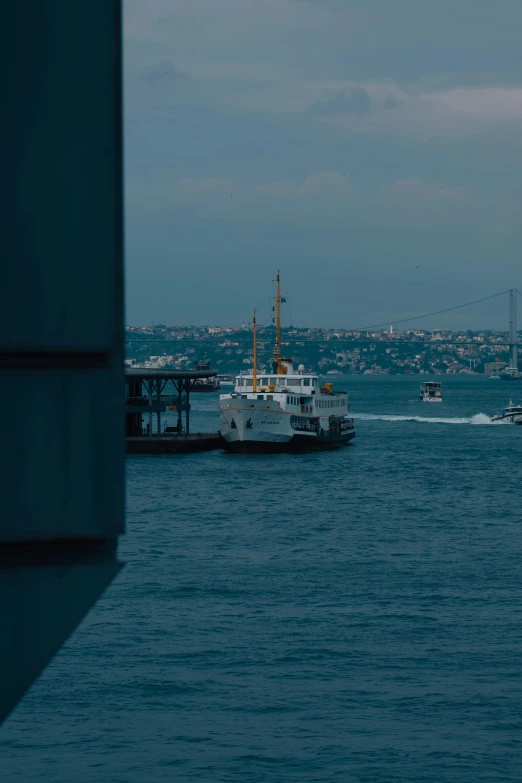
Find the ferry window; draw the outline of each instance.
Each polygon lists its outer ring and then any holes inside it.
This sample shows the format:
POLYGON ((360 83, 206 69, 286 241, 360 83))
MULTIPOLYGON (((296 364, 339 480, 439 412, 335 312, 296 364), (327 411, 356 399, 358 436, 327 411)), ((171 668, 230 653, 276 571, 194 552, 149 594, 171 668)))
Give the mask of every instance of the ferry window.
POLYGON ((248 387, 252 387, 253 383, 253 379, 245 379, 245 385, 248 387))
POLYGON ((258 396, 257 394, 257 399, 259 400, 263 400, 264 398, 265 397, 261 394, 259 394, 258 396))
POLYGON ((273 400, 273 395, 267 395, 267 398, 265 399, 269 400, 273 400))
POLYGON ((284 378, 278 378, 277 384, 281 387, 284 387, 286 384, 286 379, 284 378))
POLYGON ((299 387, 301 383, 301 379, 295 378, 296 379, 289 378, 288 381, 287 380, 289 386, 295 386, 299 387))
POLYGON ((310 379, 308 378, 304 378, 303 380, 303 384, 306 386, 310 386, 310 379))
POLYGON ((261 385, 266 386, 268 385, 268 379, 266 378, 262 378, 261 381, 261 385))
POLYGON ((316 386, 316 379, 314 379, 316 378, 312 379, 312 386, 316 386))

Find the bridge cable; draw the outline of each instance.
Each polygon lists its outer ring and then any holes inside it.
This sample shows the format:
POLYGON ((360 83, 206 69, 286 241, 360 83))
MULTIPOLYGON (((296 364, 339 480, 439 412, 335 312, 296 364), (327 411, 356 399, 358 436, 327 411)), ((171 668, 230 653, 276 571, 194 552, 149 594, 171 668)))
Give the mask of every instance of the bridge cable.
MULTIPOLYGON (((450 312, 502 296, 508 293, 510 289, 459 305, 433 312, 393 321, 393 325, 404 323, 450 312)), ((376 329, 389 326, 390 321, 388 321, 383 323, 366 326, 362 328, 350 330, 360 332, 367 331, 371 329, 376 329)))

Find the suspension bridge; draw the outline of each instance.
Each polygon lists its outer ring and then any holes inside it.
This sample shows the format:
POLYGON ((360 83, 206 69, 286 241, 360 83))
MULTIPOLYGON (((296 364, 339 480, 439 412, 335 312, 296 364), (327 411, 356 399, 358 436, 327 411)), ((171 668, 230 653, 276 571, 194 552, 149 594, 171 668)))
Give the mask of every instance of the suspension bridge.
MULTIPOLYGON (((395 343, 397 339, 397 331, 393 335, 393 328, 424 321, 507 296, 509 305, 506 321, 508 327, 504 333, 497 331, 495 339, 483 337, 480 344, 493 349, 509 347, 510 367, 518 369, 518 335, 517 312, 518 297, 522 295, 518 289, 512 288, 474 300, 430 312, 395 320, 392 327, 388 321, 351 328, 343 328, 338 331, 344 336, 335 336, 336 344, 365 345, 374 341, 395 343), (498 334, 505 334, 505 339, 499 339, 498 334), (390 329, 388 335, 382 330, 390 329)), ((145 342, 164 345, 189 346, 198 345, 202 347, 211 346, 217 347, 223 344, 224 336, 204 336, 196 338, 159 336, 152 333, 148 333, 140 336, 126 335, 127 346, 141 345, 145 342)), ((402 345, 428 345, 433 344, 432 332, 443 332, 445 336, 438 336, 437 345, 477 345, 477 339, 464 339, 461 332, 438 328, 427 333, 418 332, 410 339, 404 335, 411 334, 412 330, 408 329, 403 331, 400 341, 402 345), (450 333, 452 331, 456 332, 457 337, 450 333)), ((288 347, 305 343, 324 343, 331 338, 325 333, 337 330, 326 330, 324 335, 283 334, 282 344, 288 347)), ((252 339, 247 333, 238 335, 228 335, 230 342, 237 346, 249 346, 252 339)), ((273 339, 271 335, 266 337, 260 334, 258 338, 260 346, 269 345, 273 339)))

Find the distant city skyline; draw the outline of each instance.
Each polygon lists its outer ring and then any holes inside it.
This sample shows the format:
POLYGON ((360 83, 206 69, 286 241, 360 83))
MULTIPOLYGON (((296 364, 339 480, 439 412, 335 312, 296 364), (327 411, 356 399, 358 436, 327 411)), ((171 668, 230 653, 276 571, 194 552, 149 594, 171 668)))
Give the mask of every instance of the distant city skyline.
MULTIPOLYGON (((346 330, 311 328, 292 328, 283 331, 283 353, 308 370, 325 374, 493 374, 509 363, 508 335, 504 332, 475 332, 435 331, 431 333, 422 329, 409 329, 405 331, 372 330, 367 333, 353 332, 346 330)), ((184 369, 193 368, 197 357, 205 356, 219 372, 235 374, 251 368, 253 363, 252 333, 245 327, 183 326, 126 326, 126 364, 133 367, 184 369)), ((269 366, 274 348, 274 328, 262 328, 258 330, 258 366, 261 371, 269 366)))
POLYGON ((522 285, 519 206, 521 198, 522 54, 518 41, 522 20, 522 5, 512 0, 493 5, 485 0, 461 0, 458 6, 382 0, 316 2, 312 0, 267 0, 261 3, 205 0, 174 4, 166 0, 127 0, 125 7, 125 101, 127 322, 241 323, 267 298, 277 267, 282 269, 283 287, 292 297, 293 321, 336 327, 394 320, 522 285))

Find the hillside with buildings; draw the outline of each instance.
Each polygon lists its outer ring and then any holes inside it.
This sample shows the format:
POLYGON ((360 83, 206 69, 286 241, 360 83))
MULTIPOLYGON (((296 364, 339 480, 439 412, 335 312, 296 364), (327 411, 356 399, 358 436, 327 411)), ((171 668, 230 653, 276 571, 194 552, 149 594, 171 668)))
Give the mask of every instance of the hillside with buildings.
MULTIPOLYGON (((283 354, 305 366, 307 370, 321 374, 491 374, 508 363, 507 333, 494 331, 466 332, 409 330, 405 331, 382 330, 362 333, 339 329, 299 328, 290 327, 282 331, 283 354)), ((245 327, 191 326, 168 326, 160 324, 153 326, 126 326, 126 365, 163 368, 188 369, 204 354, 219 373, 234 374, 249 370, 252 365, 252 332, 245 327)), ((267 365, 272 355, 275 332, 273 327, 258 328, 258 359, 260 370, 267 365)))

